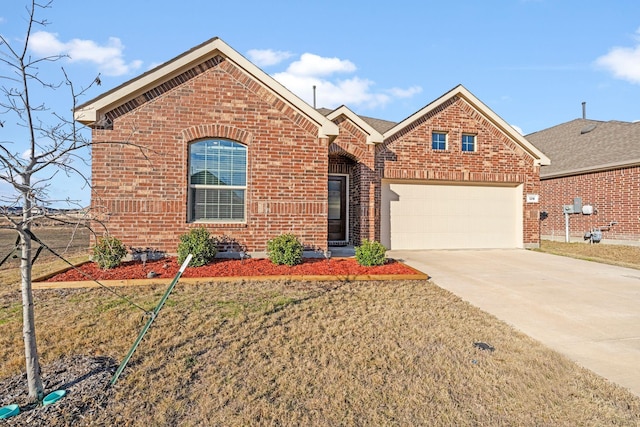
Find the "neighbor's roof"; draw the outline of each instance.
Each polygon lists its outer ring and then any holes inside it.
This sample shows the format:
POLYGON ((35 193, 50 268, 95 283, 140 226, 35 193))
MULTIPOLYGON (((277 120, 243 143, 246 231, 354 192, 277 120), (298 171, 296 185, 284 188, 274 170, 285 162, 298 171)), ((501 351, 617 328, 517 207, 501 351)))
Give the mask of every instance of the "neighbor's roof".
POLYGON ((526 139, 536 146, 552 159, 552 164, 541 168, 541 179, 581 174, 636 165, 640 165, 640 123, 636 123, 617 121, 600 121, 585 119, 576 119, 559 125, 527 135, 526 139))
POLYGON ((249 61, 219 38, 214 37, 155 68, 77 107, 74 112, 74 119, 84 124, 92 125, 101 119, 104 113, 139 97, 144 97, 157 87, 190 69, 219 55, 231 61, 263 86, 318 125, 319 136, 334 136, 338 134, 338 126, 329 120, 266 73, 249 61))

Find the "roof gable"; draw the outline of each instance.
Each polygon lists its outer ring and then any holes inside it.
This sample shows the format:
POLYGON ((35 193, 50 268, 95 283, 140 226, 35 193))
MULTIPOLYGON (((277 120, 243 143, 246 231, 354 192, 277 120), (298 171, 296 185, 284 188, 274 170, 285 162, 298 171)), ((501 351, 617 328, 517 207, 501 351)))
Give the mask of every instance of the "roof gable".
POLYGON ((432 112, 456 97, 461 98, 470 105, 490 122, 505 135, 512 140, 534 159, 537 164, 542 165, 546 165, 550 164, 549 158, 526 139, 517 131, 477 98, 462 85, 458 85, 417 112, 397 124, 383 134, 385 140, 394 136, 412 126, 416 121, 432 112))
POLYGON ((330 137, 338 134, 338 126, 325 117, 274 79, 241 55, 220 39, 216 37, 205 42, 153 69, 77 107, 74 111, 74 119, 84 124, 92 125, 102 119, 101 114, 119 107, 126 108, 128 102, 132 109, 136 105, 136 100, 144 94, 144 99, 149 99, 167 90, 185 80, 193 77, 222 59, 230 60, 237 66, 252 77, 256 82, 269 90, 313 122, 317 124, 319 137, 330 137))
POLYGON ((359 128, 367 135, 366 140, 366 144, 377 144, 382 143, 383 137, 381 133, 355 113, 345 106, 342 105, 325 116, 332 121, 338 117, 344 116, 359 128))

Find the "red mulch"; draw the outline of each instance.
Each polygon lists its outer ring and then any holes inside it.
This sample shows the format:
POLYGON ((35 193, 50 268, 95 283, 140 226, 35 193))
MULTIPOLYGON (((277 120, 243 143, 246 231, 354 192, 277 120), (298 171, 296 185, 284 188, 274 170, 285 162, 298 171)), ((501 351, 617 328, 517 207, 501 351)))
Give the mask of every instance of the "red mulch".
MULTIPOLYGON (((304 259, 302 264, 291 267, 284 265, 274 265, 269 259, 247 259, 243 261, 232 259, 217 259, 207 265, 200 267, 188 267, 181 277, 188 278, 241 276, 246 277, 256 276, 299 275, 334 275, 338 276, 355 275, 393 275, 416 274, 414 270, 394 260, 388 260, 386 264, 381 266, 369 267, 360 266, 354 258, 335 258, 330 260, 320 259, 304 259)), ((90 262, 79 267, 87 276, 74 269, 69 270, 49 278, 47 282, 82 281, 94 279, 103 280, 146 279, 151 271, 155 272, 159 278, 174 278, 179 268, 176 258, 166 258, 156 261, 147 261, 145 265, 140 261, 133 261, 125 262, 113 269, 102 270, 94 263, 90 262)))

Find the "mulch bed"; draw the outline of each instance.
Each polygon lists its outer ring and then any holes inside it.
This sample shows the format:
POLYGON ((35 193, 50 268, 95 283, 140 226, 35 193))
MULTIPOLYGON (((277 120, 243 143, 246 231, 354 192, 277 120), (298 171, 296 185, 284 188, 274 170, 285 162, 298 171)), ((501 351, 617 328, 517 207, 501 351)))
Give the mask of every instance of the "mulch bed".
MULTIPOLYGON (((383 266, 368 267, 360 266, 354 258, 315 259, 307 258, 301 264, 291 267, 284 265, 276 265, 267 259, 246 259, 242 261, 235 259, 217 259, 207 265, 200 267, 187 267, 182 277, 187 278, 232 277, 287 276, 315 276, 320 275, 343 276, 366 275, 409 275, 416 274, 415 270, 395 260, 388 260, 383 266)), ((176 258, 165 258, 160 260, 143 262, 139 261, 133 261, 125 262, 115 268, 107 270, 102 270, 94 263, 86 263, 76 269, 72 269, 49 278, 46 282, 66 282, 92 280, 118 280, 156 278, 173 278, 180 268, 176 258)))

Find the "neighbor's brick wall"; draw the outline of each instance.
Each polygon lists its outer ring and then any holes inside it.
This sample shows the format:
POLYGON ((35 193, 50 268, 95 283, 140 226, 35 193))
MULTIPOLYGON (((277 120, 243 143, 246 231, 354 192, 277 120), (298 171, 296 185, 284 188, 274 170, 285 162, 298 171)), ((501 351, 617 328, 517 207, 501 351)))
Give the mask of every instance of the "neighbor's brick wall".
POLYGON ((113 120, 113 130, 93 129, 92 209, 104 221, 111 234, 122 239, 127 246, 154 248, 175 254, 180 235, 195 226, 204 225, 212 234, 236 241, 250 251, 264 251, 268 240, 284 232, 295 233, 308 248, 325 248, 327 232, 327 141, 319 138, 316 125, 246 75, 229 61, 220 59, 203 67, 197 68, 181 82, 167 84, 127 105, 107 113, 113 120), (228 138, 248 146, 248 171, 246 224, 187 223, 188 143, 202 138, 228 138), (141 148, 120 144, 101 144, 101 142, 134 142, 141 148))
POLYGON ((558 178, 546 179, 541 180, 541 210, 548 211, 548 218, 541 222, 541 232, 543 236, 564 239, 565 235, 565 221, 562 206, 572 204, 575 197, 581 197, 584 205, 592 205, 597 212, 593 215, 571 214, 569 219, 570 229, 570 236, 580 238, 590 229, 607 225, 612 221, 618 221, 616 225, 603 233, 603 239, 640 241, 640 167, 632 167, 613 170, 558 178))
POLYGON ((431 181, 482 182, 512 184, 523 184, 523 245, 528 246, 539 245, 539 204, 526 203, 526 194, 540 194, 539 168, 528 154, 496 128, 465 101, 458 97, 454 97, 439 108, 422 117, 404 131, 387 140, 379 148, 376 165, 379 176, 389 179, 405 179, 431 181), (444 151, 431 149, 432 131, 446 132, 448 136, 448 149, 444 151), (461 141, 463 132, 477 135, 477 152, 462 152, 461 141))

